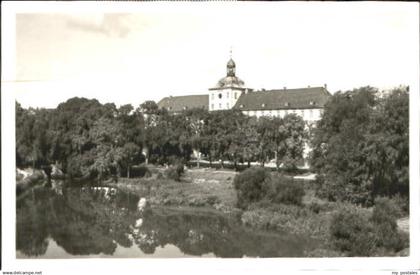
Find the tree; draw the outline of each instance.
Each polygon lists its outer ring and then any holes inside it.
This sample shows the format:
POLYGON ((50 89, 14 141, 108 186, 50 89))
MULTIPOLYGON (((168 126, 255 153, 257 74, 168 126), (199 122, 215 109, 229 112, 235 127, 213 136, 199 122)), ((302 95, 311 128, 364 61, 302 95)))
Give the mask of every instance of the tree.
POLYGON ((102 117, 97 121, 96 121, 91 129, 89 134, 94 145, 93 154, 94 159, 92 160, 92 164, 86 169, 88 175, 97 174, 98 179, 103 179, 104 175, 109 174, 111 167, 115 167, 119 159, 124 158, 118 152, 118 144, 122 142, 120 141, 122 138, 120 128, 117 122, 108 118, 102 117))
POLYGON ((373 108, 376 103, 375 96, 377 90, 369 87, 365 87, 351 91, 343 92, 338 92, 334 94, 326 105, 322 119, 318 122, 312 142, 312 161, 313 168, 319 175, 319 179, 320 185, 319 194, 327 197, 331 200, 344 200, 356 203, 369 203, 369 191, 370 187, 365 168, 366 156, 357 147, 365 141, 365 133, 367 131, 373 108))
POLYGON ((400 87, 395 89, 387 96, 380 99, 372 115, 372 121, 366 136, 366 142, 361 145, 361 149, 368 157, 366 161, 370 175, 372 179, 372 188, 373 196, 390 196, 397 194, 408 196, 409 186, 409 95, 408 88, 400 87))
POLYGON ((311 143, 313 148, 311 159, 312 167, 319 175, 319 194, 327 197, 332 200, 345 200, 355 203, 372 204, 374 197, 381 194, 389 196, 399 192, 407 194, 408 188, 408 161, 408 91, 400 88, 383 98, 379 98, 377 90, 368 86, 351 91, 335 93, 326 105, 323 117, 317 124, 311 143))
POLYGON ((123 147, 121 149, 121 157, 119 158, 119 162, 123 164, 123 166, 125 166, 127 170, 127 177, 130 178, 130 171, 131 167, 141 152, 140 147, 137 145, 131 142, 127 143, 125 143, 123 147))
POLYGON ((140 112, 134 110, 131 104, 123 105, 117 110, 117 117, 116 115, 117 122, 116 126, 118 129, 118 137, 115 154, 115 158, 118 176, 121 176, 120 168, 126 169, 127 173, 127 177, 130 177, 130 169, 133 164, 140 161, 141 149, 143 143, 144 125, 143 117, 140 112))
POLYGON ((210 135, 212 139, 212 146, 213 152, 215 156, 221 159, 221 164, 223 168, 223 159, 229 159, 234 162, 235 168, 239 157, 240 149, 240 144, 239 140, 242 138, 239 135, 239 131, 243 126, 245 124, 246 118, 241 111, 235 110, 225 110, 221 111, 212 112, 210 118, 211 120, 209 124, 210 135))
POLYGON ((263 167, 265 160, 274 156, 278 171, 281 163, 288 169, 296 169, 298 162, 302 159, 304 142, 307 135, 303 119, 293 113, 282 118, 276 117, 263 117, 259 118, 257 128, 259 136, 259 144, 260 160, 263 167))
POLYGON ((95 149, 97 145, 92 139, 91 132, 94 125, 101 117, 106 118, 111 121, 115 115, 116 109, 114 104, 107 104, 103 105, 94 99, 79 98, 75 97, 70 99, 65 102, 60 104, 53 112, 51 116, 50 139, 52 142, 50 153, 51 161, 60 163, 65 172, 70 168, 75 174, 83 174, 80 170, 81 166, 80 160, 86 161, 86 166, 95 155, 90 151, 95 149))
POLYGON ((303 152, 305 140, 307 136, 307 133, 305 129, 305 124, 302 118, 294 114, 291 114, 284 117, 284 119, 279 121, 279 126, 275 128, 275 138, 274 138, 276 146, 277 164, 280 160, 284 165, 286 169, 296 170, 298 162, 302 160, 303 156, 303 152))
POLYGON ((258 157, 261 153, 259 145, 259 138, 257 130, 258 121, 255 117, 251 117, 247 119, 241 130, 239 134, 238 140, 240 143, 239 147, 241 151, 241 155, 244 161, 246 161, 248 165, 248 169, 250 166, 250 162, 258 157))
POLYGON ((16 111, 16 156, 17 166, 25 166, 30 160, 33 164, 34 159, 32 155, 33 133, 34 117, 29 114, 28 110, 23 109, 17 101, 15 105, 16 111))
POLYGON ((142 103, 136 111, 142 114, 144 123, 144 132, 142 144, 143 146, 143 152, 145 156, 146 165, 148 164, 151 151, 158 147, 160 138, 161 140, 164 136, 164 120, 163 116, 166 116, 168 113, 163 110, 159 110, 158 105, 153 101, 147 101, 142 103))
POLYGON ((27 110, 23 109, 20 104, 16 102, 16 158, 18 166, 24 166, 30 163, 34 169, 49 162, 49 151, 51 145, 49 139, 49 131, 51 115, 51 111, 46 109, 35 109, 31 108, 27 110))
POLYGON ((191 145, 192 149, 196 151, 198 155, 197 156, 197 167, 200 168, 201 153, 208 153, 208 144, 204 138, 205 126, 205 122, 208 117, 208 111, 201 109, 189 109, 184 112, 184 114, 187 124, 187 129, 189 138, 189 142, 191 145))
POLYGON ((259 147, 260 157, 259 159, 263 167, 265 163, 272 155, 276 150, 275 146, 275 142, 276 126, 273 119, 270 117, 264 117, 264 116, 259 118, 257 131, 260 137, 259 140, 259 147))

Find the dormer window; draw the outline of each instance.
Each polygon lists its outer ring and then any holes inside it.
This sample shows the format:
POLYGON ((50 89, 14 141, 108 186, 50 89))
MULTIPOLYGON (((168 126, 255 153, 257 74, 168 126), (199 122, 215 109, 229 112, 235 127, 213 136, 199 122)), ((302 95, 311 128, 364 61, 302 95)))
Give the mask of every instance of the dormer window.
POLYGON ((314 101, 310 101, 310 105, 315 105, 315 102, 314 101))
POLYGON ((186 110, 187 108, 187 106, 185 106, 184 105, 183 110, 186 110))
POLYGON ((169 105, 168 110, 172 110, 172 107, 170 106, 169 105))
POLYGON ((245 106, 242 104, 238 107, 243 108, 245 106))
POLYGON ((284 106, 290 106, 289 102, 285 102, 284 106))
POLYGON ((261 107, 262 106, 264 108, 266 106, 265 103, 262 103, 261 107))

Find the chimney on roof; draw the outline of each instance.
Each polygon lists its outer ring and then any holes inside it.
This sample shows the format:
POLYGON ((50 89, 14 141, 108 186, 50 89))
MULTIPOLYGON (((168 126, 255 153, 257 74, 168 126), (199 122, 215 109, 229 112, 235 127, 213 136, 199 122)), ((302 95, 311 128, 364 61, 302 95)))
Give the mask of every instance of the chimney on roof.
POLYGON ((286 90, 287 88, 288 87, 284 86, 283 89, 286 90))
POLYGON ((308 89, 309 88, 312 86, 308 85, 308 89))
POLYGON ((327 89, 327 84, 324 84, 324 88, 327 89))

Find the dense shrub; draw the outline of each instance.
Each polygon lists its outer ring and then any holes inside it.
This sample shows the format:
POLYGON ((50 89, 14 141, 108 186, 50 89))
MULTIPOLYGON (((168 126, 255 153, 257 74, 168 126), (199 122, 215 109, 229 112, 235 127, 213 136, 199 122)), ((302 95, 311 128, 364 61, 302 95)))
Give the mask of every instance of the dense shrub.
POLYGON ((130 177, 151 177, 152 173, 148 166, 144 164, 140 164, 142 165, 136 166, 131 167, 130 172, 130 177))
POLYGON ((409 215, 409 210, 410 206, 409 202, 409 198, 408 196, 396 195, 397 196, 393 196, 391 200, 396 205, 399 210, 399 214, 398 218, 409 215))
POLYGON ((335 214, 332 219, 330 227, 330 234, 332 245, 340 251, 345 252, 350 256, 369 256, 373 254, 376 248, 377 242, 375 235, 375 231, 367 215, 351 208, 344 208, 335 214))
POLYGON ((219 198, 217 196, 213 195, 209 196, 208 196, 206 200, 207 200, 207 204, 209 205, 213 205, 217 204, 221 202, 219 198))
POLYGON ((373 208, 372 217, 372 221, 377 224, 388 223, 395 225, 395 227, 397 226, 396 221, 396 219, 399 215, 399 210, 397 206, 389 199, 385 197, 380 197, 375 200, 375 205, 373 208))
POLYGON ((253 167, 246 170, 235 176, 233 183, 234 187, 237 192, 238 202, 238 207, 246 207, 249 203, 258 201, 265 197, 268 193, 273 192, 268 189, 272 188, 271 183, 271 177, 269 172, 265 169, 261 167, 253 167))
POLYGON ((309 209, 314 213, 317 214, 321 212, 323 208, 321 204, 315 202, 311 202, 309 205, 309 209))
POLYGON ((315 215, 308 209, 304 207, 300 207, 295 205, 277 204, 268 203, 264 200, 257 203, 254 203, 248 206, 247 210, 242 213, 241 222, 245 225, 257 228, 273 230, 306 236, 326 242, 328 239, 328 226, 330 222, 330 215, 326 213, 315 215))
POLYGON ((183 164, 180 163, 170 167, 165 171, 165 176, 169 179, 175 180, 176 181, 180 181, 181 179, 181 177, 184 172, 184 168, 183 164))
POLYGON ((156 177, 156 179, 162 179, 164 177, 162 173, 161 172, 157 172, 156 177))
POLYGON ((82 177, 81 166, 81 162, 80 158, 76 157, 70 158, 65 169, 70 178, 75 178, 82 177))
POLYGON ((180 175, 179 175, 174 167, 169 167, 165 172, 165 176, 169 179, 175 180, 176 181, 180 181, 180 175))
POLYGON ((302 183, 294 181, 285 177, 277 176, 272 177, 269 171, 261 167, 252 167, 235 176, 233 183, 234 187, 237 192, 238 202, 239 207, 243 208, 254 202, 266 201, 268 203, 281 203, 286 204, 301 205, 303 197, 305 194, 304 188, 302 183))
POLYGON ((305 193, 303 185, 298 182, 294 182, 291 180, 284 177, 277 177, 272 180, 273 187, 268 190, 272 193, 268 195, 272 201, 276 203, 293 204, 297 205, 301 205, 303 197, 305 193))
POLYGON ((400 217, 400 210, 397 205, 395 205, 391 199, 385 198, 377 198, 375 202, 371 219, 374 225, 378 241, 378 246, 382 246, 395 252, 399 251, 405 247, 408 240, 399 232, 396 220, 399 215, 400 217))
POLYGON ((396 219, 399 214, 399 210, 392 200, 387 198, 379 198, 375 200, 375 204, 371 216, 353 207, 346 207, 338 211, 333 217, 330 227, 330 239, 335 248, 346 253, 350 256, 366 256, 383 254, 383 251, 396 252, 400 251, 409 245, 408 235, 398 230, 396 219))

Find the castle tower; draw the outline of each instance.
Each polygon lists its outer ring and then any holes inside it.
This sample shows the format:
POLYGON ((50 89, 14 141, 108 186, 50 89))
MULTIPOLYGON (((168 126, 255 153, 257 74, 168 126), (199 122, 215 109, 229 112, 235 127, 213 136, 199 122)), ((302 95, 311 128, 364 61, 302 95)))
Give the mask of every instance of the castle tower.
POLYGON ((242 93, 249 89, 244 88, 244 83, 241 79, 236 76, 236 65, 231 56, 226 67, 226 76, 219 80, 215 87, 209 89, 209 109, 210 111, 231 109, 235 104, 238 99, 242 93))

